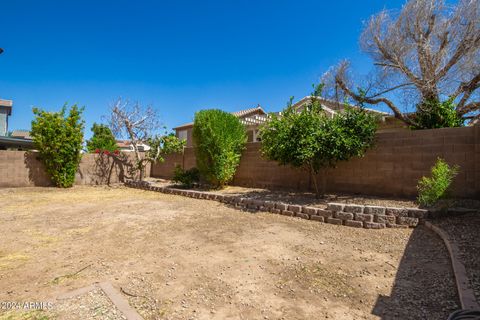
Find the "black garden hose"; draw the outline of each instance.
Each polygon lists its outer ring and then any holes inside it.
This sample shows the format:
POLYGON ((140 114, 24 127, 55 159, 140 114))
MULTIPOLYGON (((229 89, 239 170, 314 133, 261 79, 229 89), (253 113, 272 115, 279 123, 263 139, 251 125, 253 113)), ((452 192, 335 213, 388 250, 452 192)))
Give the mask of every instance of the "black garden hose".
POLYGON ((447 320, 480 320, 480 310, 458 310, 450 314, 447 320))

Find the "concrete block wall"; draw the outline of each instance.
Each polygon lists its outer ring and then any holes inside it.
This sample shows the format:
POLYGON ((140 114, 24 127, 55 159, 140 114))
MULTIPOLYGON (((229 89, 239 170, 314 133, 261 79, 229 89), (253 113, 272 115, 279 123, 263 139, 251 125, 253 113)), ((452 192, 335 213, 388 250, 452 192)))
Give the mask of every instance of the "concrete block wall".
POLYGON ((378 134, 376 146, 367 152, 364 158, 355 158, 347 162, 339 162, 336 168, 325 170, 319 177, 320 182, 322 178, 326 178, 327 191, 338 192, 344 192, 412 197, 417 194, 416 184, 422 176, 427 175, 438 157, 445 159, 450 165, 459 165, 460 171, 453 184, 452 189, 455 196, 464 197, 476 197, 480 191, 475 174, 480 164, 480 159, 475 152, 479 145, 475 138, 478 127, 467 127, 465 128, 449 128, 432 130, 387 132, 378 134))
MULTIPOLYGON (((453 185, 452 191, 454 196, 468 198, 480 198, 480 126, 473 127, 436 129, 416 131, 403 130, 377 133, 375 147, 368 151, 364 157, 338 163, 336 167, 324 170, 317 175, 317 184, 326 192, 358 193, 370 195, 409 197, 415 197, 417 193, 416 186, 420 178, 424 175, 428 175, 431 167, 438 157, 444 158, 451 165, 455 164, 460 166, 460 172, 453 185)), ((280 166, 276 163, 263 159, 260 152, 261 143, 248 143, 235 177, 231 184, 240 186, 285 189, 302 191, 311 190, 313 185, 308 173, 303 171, 286 166, 280 166)), ((169 155, 164 163, 152 165, 152 177, 171 178, 175 164, 183 165, 187 169, 195 166, 194 148, 185 148, 184 154, 169 155)))
MULTIPOLYGON (((0 187, 18 187, 41 186, 52 186, 52 182, 46 172, 42 163, 38 158, 38 152, 12 151, 2 151, 0 153, 0 187)), ((134 155, 127 155, 124 161, 114 161, 112 157, 95 154, 83 154, 81 162, 76 177, 76 184, 107 184, 108 180, 112 183, 122 182, 127 178, 131 178, 129 170, 134 155)), ((150 175, 151 169, 149 164, 146 169, 146 176, 150 175)))

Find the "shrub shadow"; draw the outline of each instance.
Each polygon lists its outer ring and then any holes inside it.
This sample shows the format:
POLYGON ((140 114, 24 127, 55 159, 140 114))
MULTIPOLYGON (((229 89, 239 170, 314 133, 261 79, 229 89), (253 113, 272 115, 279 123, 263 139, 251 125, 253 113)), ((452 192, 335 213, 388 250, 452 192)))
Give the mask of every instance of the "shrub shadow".
POLYGON ((38 153, 29 151, 24 152, 24 163, 28 170, 28 177, 30 184, 33 184, 33 186, 42 186, 44 187, 53 186, 53 183, 47 173, 44 165, 40 159, 38 153))

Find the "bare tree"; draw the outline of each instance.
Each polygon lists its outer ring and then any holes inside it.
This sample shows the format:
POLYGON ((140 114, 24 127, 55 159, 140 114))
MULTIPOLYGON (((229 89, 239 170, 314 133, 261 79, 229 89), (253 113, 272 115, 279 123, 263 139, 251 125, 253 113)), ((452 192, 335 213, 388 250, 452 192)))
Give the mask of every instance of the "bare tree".
POLYGON ((456 6, 448 6, 441 0, 409 0, 398 13, 385 10, 374 16, 367 22, 360 39, 362 49, 373 58, 375 76, 363 83, 361 92, 354 90, 354 86, 348 72, 349 61, 343 61, 333 70, 325 75, 324 81, 331 84, 330 94, 338 98, 345 95, 357 101, 372 104, 385 104, 392 110, 395 116, 411 126, 414 118, 406 116, 393 101, 392 96, 403 98, 418 107, 422 101, 440 101, 448 97, 455 102, 457 116, 469 119, 480 117, 480 99, 479 95, 480 79, 480 0, 460 0, 456 6))
POLYGON ((108 121, 113 134, 117 137, 128 137, 133 147, 135 156, 137 170, 139 170, 139 177, 141 181, 144 176, 144 171, 145 167, 148 162, 163 161, 162 155, 168 153, 181 151, 183 145, 183 141, 179 141, 175 136, 165 134, 159 135, 158 133, 162 128, 157 111, 152 106, 142 107, 138 102, 132 103, 127 100, 118 99, 111 105, 111 112, 108 121), (146 144, 151 148, 142 155, 138 147, 142 144, 146 144))

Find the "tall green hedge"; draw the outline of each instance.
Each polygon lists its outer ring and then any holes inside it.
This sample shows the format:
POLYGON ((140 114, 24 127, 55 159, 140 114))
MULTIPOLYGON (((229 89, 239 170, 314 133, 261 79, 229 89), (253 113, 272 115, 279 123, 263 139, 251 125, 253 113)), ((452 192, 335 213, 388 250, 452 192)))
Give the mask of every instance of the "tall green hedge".
POLYGON ((81 154, 83 139, 84 122, 81 117, 83 109, 80 109, 74 104, 66 115, 66 104, 59 112, 49 112, 35 108, 33 110, 35 118, 32 122, 32 128, 31 133, 36 149, 40 152, 40 157, 44 164, 47 172, 56 186, 61 187, 71 187, 74 183, 76 174, 81 158, 81 154))
POLYGON ((245 127, 241 123, 238 118, 231 114, 220 110, 213 109, 200 111, 195 114, 193 130, 193 139, 195 148, 197 167, 200 171, 201 177, 213 187, 220 188, 227 184, 233 177, 240 161, 242 149, 244 149, 247 138, 245 127))

